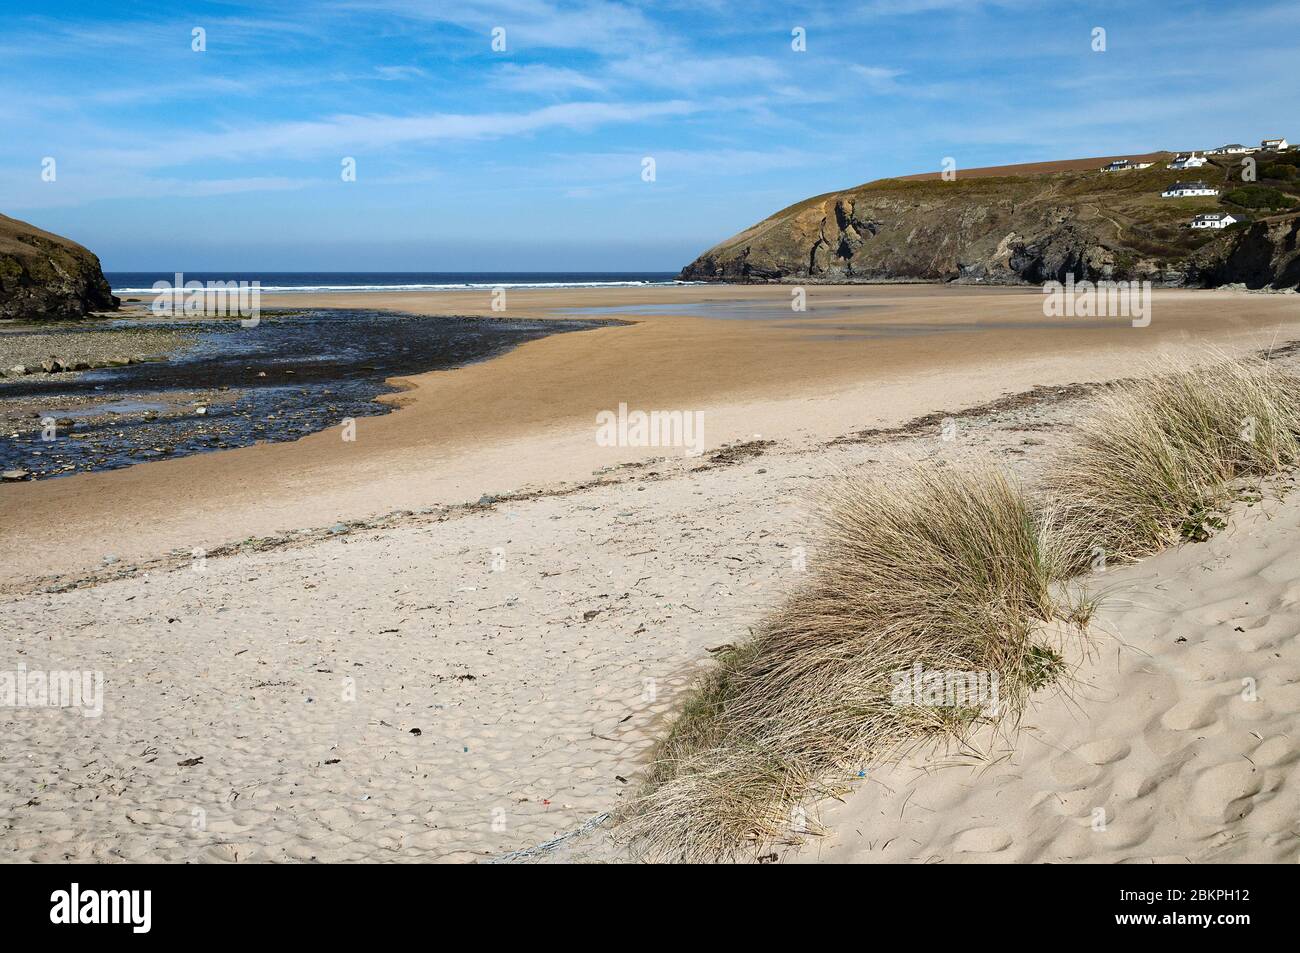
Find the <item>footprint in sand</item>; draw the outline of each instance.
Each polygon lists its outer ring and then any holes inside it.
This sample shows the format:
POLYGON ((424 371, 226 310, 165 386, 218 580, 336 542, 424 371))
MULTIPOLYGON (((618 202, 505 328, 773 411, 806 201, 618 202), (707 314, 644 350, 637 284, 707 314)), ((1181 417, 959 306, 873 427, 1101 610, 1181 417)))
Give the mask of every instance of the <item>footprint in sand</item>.
POLYGON ((1127 800, 1138 800, 1148 795, 1161 784, 1165 777, 1159 774, 1148 774, 1137 771, 1125 771, 1120 774, 1116 780, 1114 791, 1120 797, 1127 800))
POLYGON ((993 853, 1003 851, 1012 844, 1012 836, 1000 827, 978 827, 965 830, 956 835, 952 843, 953 850, 958 853, 993 853))
POLYGON ((1116 763, 1128 756, 1131 750, 1130 745, 1117 739, 1103 738, 1077 747, 1054 758, 1049 765, 1054 778, 1072 790, 1093 786, 1106 773, 1104 766, 1116 763))
POLYGON ((1250 754, 1251 760, 1261 767, 1274 767, 1290 765, 1300 758, 1300 753, 1289 739, 1283 736, 1275 736, 1264 741, 1250 754))
POLYGON ((1164 712, 1160 719, 1161 726, 1174 731, 1184 731, 1202 728, 1212 723, 1219 703, 1216 699, 1189 698, 1179 702, 1164 712))
POLYGON ((251 848, 233 844, 221 844, 212 846, 202 851, 199 855, 199 862, 211 864, 226 864, 237 863, 248 854, 253 852, 251 848))
POLYGON ((1075 790, 1092 785, 1105 773, 1101 767, 1071 752, 1067 752, 1052 760, 1050 765, 1051 775, 1070 790, 1075 790))
POLYGON ((1261 628, 1268 624, 1271 620, 1271 616, 1267 614, 1255 617, 1238 617, 1228 619, 1226 624, 1234 628, 1241 628, 1247 631, 1261 628))
POLYGON ((1105 738, 1078 746, 1072 752, 1075 756, 1092 765, 1103 765, 1112 764, 1128 756, 1131 751, 1131 746, 1121 740, 1110 738, 1105 738))
POLYGON ((1208 768, 1198 774, 1193 782, 1188 800, 1188 806, 1192 814, 1219 823, 1232 822, 1250 812, 1254 806, 1251 799, 1262 789, 1263 774, 1248 762, 1243 759, 1208 768))

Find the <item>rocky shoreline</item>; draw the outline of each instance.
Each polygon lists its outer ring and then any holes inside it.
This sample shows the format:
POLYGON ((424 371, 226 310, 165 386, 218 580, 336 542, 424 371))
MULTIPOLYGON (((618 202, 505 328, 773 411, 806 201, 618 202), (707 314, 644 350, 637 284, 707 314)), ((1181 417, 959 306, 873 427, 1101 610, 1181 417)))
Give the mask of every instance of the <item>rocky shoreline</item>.
POLYGON ((163 359, 178 352, 193 341, 193 335, 177 330, 117 323, 88 330, 62 329, 56 331, 19 329, 0 332, 0 378, 16 378, 34 374, 57 374, 123 366, 163 359))
POLYGON ((290 440, 359 418, 387 413, 394 407, 376 399, 397 389, 388 378, 485 360, 531 338, 593 326, 602 322, 447 318, 434 322, 380 311, 265 312, 257 328, 245 328, 237 321, 215 319, 163 322, 150 318, 122 319, 87 327, 9 329, 0 336, 0 480, 14 482, 117 468, 162 458, 290 440))

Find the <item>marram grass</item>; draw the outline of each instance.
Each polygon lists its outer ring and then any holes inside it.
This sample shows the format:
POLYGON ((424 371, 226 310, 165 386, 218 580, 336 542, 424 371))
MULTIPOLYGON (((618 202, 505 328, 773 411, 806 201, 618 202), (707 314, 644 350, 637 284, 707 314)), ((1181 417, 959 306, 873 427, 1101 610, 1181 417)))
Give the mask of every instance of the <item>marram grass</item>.
POLYGON ((857 769, 930 739, 964 736, 989 713, 969 708, 894 705, 890 693, 895 674, 920 664, 925 670, 997 673, 1001 719, 1018 717, 1030 692, 1058 675, 1062 658, 1039 634, 1051 619, 1085 620, 1087 607, 1066 604, 1063 582, 1095 565, 1098 552, 1110 559, 1137 559, 1185 537, 1230 499, 1234 481, 1294 466, 1300 458, 1300 381, 1264 360, 1222 360, 1209 367, 1187 367, 1110 387, 1078 427, 1078 439, 1053 462, 1041 492, 1031 498, 996 470, 919 466, 887 482, 840 480, 822 491, 818 500, 825 536, 808 580, 744 643, 722 656, 696 683, 666 737, 655 747, 645 783, 624 815, 622 833, 650 859, 698 861, 744 858, 765 845, 796 840, 808 827, 802 805, 821 795, 842 791, 857 769))
POLYGON ((1048 654, 1031 639, 1037 627, 1058 612, 1051 589, 1056 570, 1041 525, 1024 495, 995 470, 968 472, 929 467, 887 484, 843 481, 825 490, 820 501, 826 536, 808 584, 771 616, 752 640, 729 653, 698 683, 666 738, 657 747, 648 779, 623 830, 656 857, 678 861, 735 857, 748 848, 797 836, 802 816, 798 808, 812 796, 837 788, 862 764, 924 737, 964 734, 981 713, 968 708, 895 705, 891 700, 892 676, 919 663, 927 670, 998 673, 1001 704, 1017 711, 1048 654))
POLYGON ((1108 388, 1079 426, 1077 439, 1056 461, 1046 477, 1046 490, 1055 502, 1055 530, 1075 570, 1084 571, 1099 560, 1127 561, 1150 555, 1181 539, 1203 539, 1209 523, 1231 498, 1235 482, 1293 468, 1300 460, 1300 379, 1264 359, 1223 360, 1204 368, 1185 367, 1108 388))

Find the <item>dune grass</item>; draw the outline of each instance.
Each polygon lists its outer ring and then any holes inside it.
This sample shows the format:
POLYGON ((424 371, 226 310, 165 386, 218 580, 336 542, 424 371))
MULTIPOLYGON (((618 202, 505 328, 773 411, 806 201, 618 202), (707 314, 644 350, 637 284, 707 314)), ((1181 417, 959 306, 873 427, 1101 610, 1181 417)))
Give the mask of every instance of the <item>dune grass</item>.
POLYGON ((1054 462, 1044 484, 1055 506, 1054 529, 1074 571, 1082 572, 1099 559, 1127 562, 1154 553, 1181 539, 1201 540, 1222 524, 1221 510, 1231 497, 1234 482, 1294 467, 1300 458, 1300 379, 1264 359, 1221 360, 1205 368, 1184 367, 1111 387, 1097 396, 1095 406, 1078 427, 1078 439, 1054 462))
POLYGON ((1138 559, 1182 538, 1200 539, 1239 479, 1294 466, 1300 458, 1300 380, 1264 360, 1223 360, 1210 367, 1186 367, 1109 387, 1078 427, 1078 440, 1057 458, 1033 499, 993 469, 917 468, 882 482, 843 480, 823 490, 818 501, 826 535, 808 579, 747 641, 725 655, 697 682, 668 734, 656 747, 646 782, 623 817, 623 833, 653 859, 700 861, 736 858, 765 845, 798 839, 805 826, 800 805, 820 795, 842 791, 860 767, 939 736, 962 738, 989 713, 968 707, 895 704, 890 692, 897 674, 919 663, 925 670, 997 672, 1001 719, 1017 717, 1031 691, 1055 678, 1064 666, 1055 646, 1043 643, 1043 624, 1055 619, 1086 622, 1087 608, 1065 596, 1063 582, 1095 565, 1099 550, 1107 559, 1138 559))
POLYGON ((1030 687, 1043 679, 1055 653, 1032 642, 1031 633, 1058 611, 1050 588, 1057 569, 1044 545, 1044 529, 1025 496, 996 471, 965 472, 930 467, 886 484, 845 481, 825 490, 820 501, 826 535, 813 576, 749 641, 726 656, 702 679, 656 754, 648 785, 628 823, 627 832, 665 859, 696 860, 730 856, 747 845, 781 840, 799 832, 798 804, 847 780, 861 764, 918 739, 938 734, 961 735, 982 714, 974 708, 893 705, 891 676, 919 662, 926 670, 998 673, 1000 705, 1017 711, 1030 687))

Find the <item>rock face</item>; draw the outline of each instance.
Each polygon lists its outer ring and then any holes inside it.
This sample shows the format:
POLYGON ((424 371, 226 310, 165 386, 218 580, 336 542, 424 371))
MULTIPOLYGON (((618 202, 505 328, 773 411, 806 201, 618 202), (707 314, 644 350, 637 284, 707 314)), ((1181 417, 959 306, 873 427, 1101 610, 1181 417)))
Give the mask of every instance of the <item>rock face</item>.
POLYGON ((28 320, 51 320, 83 317, 91 311, 115 310, 119 304, 103 274, 98 258, 87 249, 71 241, 21 221, 0 215, 0 318, 18 318, 28 320))
MULTIPOLYGON (((1150 169, 1103 174, 1100 159, 1081 170, 1077 161, 1062 164, 1061 170, 1017 174, 1017 166, 975 171, 947 182, 936 176, 884 180, 806 200, 781 211, 705 252, 680 272, 682 280, 820 282, 955 281, 998 284, 1038 283, 1073 275, 1076 280, 1148 280, 1161 285, 1216 285, 1241 282, 1253 287, 1295 287, 1300 281, 1296 253, 1296 216, 1287 215, 1221 231, 1187 228, 1192 215, 1222 209, 1219 198, 1161 199, 1160 194, 1180 173, 1164 169, 1170 154, 1152 154, 1150 169)), ((1226 192, 1234 186, 1235 167, 1226 159, 1203 167, 1201 177, 1226 192)))
POLYGON ((1207 286, 1240 283, 1252 288, 1300 288, 1300 214, 1288 214, 1255 222, 1247 228, 1233 233, 1201 250, 1188 263, 1188 283, 1207 286))

